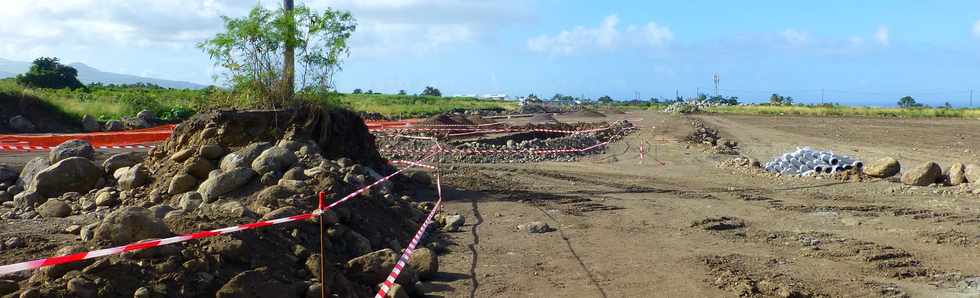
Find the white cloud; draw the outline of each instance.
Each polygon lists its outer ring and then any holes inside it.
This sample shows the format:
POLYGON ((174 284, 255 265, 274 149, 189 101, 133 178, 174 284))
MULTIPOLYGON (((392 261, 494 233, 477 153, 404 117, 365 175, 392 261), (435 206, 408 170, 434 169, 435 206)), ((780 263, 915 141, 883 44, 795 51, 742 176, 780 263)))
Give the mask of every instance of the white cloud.
POLYGON ((890 36, 888 27, 884 26, 879 26, 875 32, 874 34, 874 38, 876 42, 880 45, 884 46, 888 46, 890 42, 890 36))
POLYGON ((976 38, 980 38, 980 20, 977 20, 974 24, 972 28, 972 33, 976 38))
POLYGON ((803 46, 808 44, 811 42, 811 38, 809 34, 805 32, 799 31, 795 29, 787 29, 780 33, 780 34, 787 43, 792 46, 803 46))
POLYGON ((596 27, 588 27, 578 26, 569 30, 564 30, 554 35, 542 35, 531 38, 527 41, 527 46, 531 51, 545 53, 564 55, 568 55, 596 49, 611 50, 623 45, 657 47, 666 46, 673 38, 673 34, 669 28, 652 22, 642 25, 629 25, 623 30, 619 29, 619 19, 617 15, 609 15, 596 27))

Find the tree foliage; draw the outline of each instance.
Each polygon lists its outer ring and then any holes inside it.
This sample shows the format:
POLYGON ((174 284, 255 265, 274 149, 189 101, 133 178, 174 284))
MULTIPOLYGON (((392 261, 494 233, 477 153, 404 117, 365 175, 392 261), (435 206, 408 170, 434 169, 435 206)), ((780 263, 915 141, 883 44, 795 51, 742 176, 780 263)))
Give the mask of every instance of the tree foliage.
POLYGON ((914 108, 923 107, 923 105, 919 103, 917 103, 915 99, 913 97, 909 96, 903 96, 897 103, 899 107, 904 108, 914 108))
POLYGON ((436 88, 431 86, 427 86, 422 92, 421 95, 424 96, 428 96, 441 97, 442 95, 440 90, 436 88))
POLYGON ((775 93, 770 96, 769 103, 772 105, 792 105, 794 100, 793 99, 793 98, 788 96, 786 97, 781 96, 775 93))
POLYGON ((240 18, 223 17, 225 30, 212 38, 199 43, 198 47, 208 54, 216 65, 226 69, 223 75, 234 88, 245 96, 250 97, 265 105, 281 106, 292 100, 288 82, 284 78, 283 67, 285 61, 283 51, 288 47, 295 48, 296 78, 294 88, 308 92, 326 92, 332 88, 334 74, 341 69, 341 60, 349 55, 348 41, 356 27, 356 21, 348 11, 328 9, 320 13, 301 5, 289 11, 281 9, 269 10, 259 6, 254 7, 247 16, 240 18))
POLYGON ((16 81, 23 86, 35 88, 45 88, 58 89, 69 88, 71 89, 84 88, 84 86, 77 78, 77 70, 73 67, 64 65, 60 63, 58 58, 52 57, 41 57, 34 60, 28 72, 23 74, 17 75, 16 81))
POLYGON ((597 102, 602 103, 610 103, 614 100, 612 98, 607 95, 606 95, 599 97, 597 100, 597 102))
POLYGON ((353 94, 361 94, 363 93, 362 89, 358 88, 355 88, 352 93, 353 94))

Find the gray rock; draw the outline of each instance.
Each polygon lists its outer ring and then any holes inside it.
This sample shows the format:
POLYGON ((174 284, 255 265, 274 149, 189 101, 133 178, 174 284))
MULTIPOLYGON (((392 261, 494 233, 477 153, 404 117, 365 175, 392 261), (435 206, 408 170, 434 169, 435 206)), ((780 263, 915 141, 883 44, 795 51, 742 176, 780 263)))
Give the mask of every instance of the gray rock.
POLYGON ((899 162, 893 158, 889 157, 886 157, 879 160, 866 164, 863 168, 863 172, 867 175, 871 177, 882 178, 886 178, 891 177, 899 173, 901 169, 901 166, 899 162))
POLYGON ((390 249, 385 249, 373 252, 352 259, 346 263, 346 271, 348 278, 365 283, 373 283, 384 280, 393 266, 397 262, 399 255, 390 249))
POLYGON ((294 207, 290 206, 280 208, 265 214, 260 220, 269 220, 287 217, 296 215, 301 214, 300 210, 294 207))
POLYGON ((438 259, 436 254, 429 249, 424 247, 419 247, 413 251, 412 258, 407 266, 417 273, 420 280, 431 280, 439 270, 438 259))
POLYGON ((93 147, 87 142, 83 140, 70 140, 60 144, 49 152, 49 163, 53 164, 65 159, 72 157, 82 157, 93 161, 95 152, 93 147))
POLYGON ((255 176, 255 172, 251 169, 247 168, 236 168, 228 172, 224 172, 206 180, 198 187, 198 191, 205 202, 212 202, 217 199, 217 197, 235 190, 245 185, 255 176))
POLYGON ((154 217, 161 219, 163 219, 166 215, 172 211, 177 210, 172 207, 168 205, 155 205, 157 206, 150 207, 148 210, 152 213, 154 217))
POLYGON ((285 172, 287 173, 283 175, 282 179, 293 180, 307 180, 309 177, 303 172, 306 170, 301 167, 295 167, 285 172))
POLYGON ((4 203, 13 200, 13 196, 9 193, 6 191, 0 191, 0 203, 4 203))
POLYGON ((251 167, 251 163, 266 150, 272 147, 272 144, 267 142, 256 142, 258 143, 253 143, 235 152, 227 154, 221 161, 219 166, 224 171, 228 171, 234 168, 241 167, 251 167))
POLYGON ((13 293, 19 290, 19 286, 18 283, 12 280, 7 280, 3 279, 5 280, 0 280, 0 296, 7 295, 11 293, 13 293))
POLYGON ((525 231, 529 233, 545 233, 554 230, 546 223, 538 221, 533 222, 527 223, 519 226, 518 228, 525 231))
POLYGON ((152 122, 157 120, 157 117, 154 112, 153 112, 149 110, 143 110, 136 114, 137 118, 152 122))
POLYGON ((964 169, 964 175, 968 183, 971 183, 980 186, 980 165, 974 164, 967 164, 964 169))
POLYGON ((183 173, 182 173, 177 175, 172 179, 168 188, 168 193, 173 194, 178 194, 186 192, 195 189, 199 181, 196 177, 183 173))
POLYGON ((94 202, 95 206, 104 206, 111 207, 119 204, 120 202, 118 193, 113 191, 108 190, 104 190, 97 193, 94 202))
POLYGON ((215 298, 241 298, 245 297, 254 298, 269 298, 298 296, 299 295, 286 294, 296 292, 292 287, 278 280, 264 267, 243 272, 233 277, 218 290, 215 294, 215 298))
POLYGON ((121 189, 125 190, 129 190, 137 188, 148 184, 150 179, 149 174, 145 167, 141 163, 136 165, 128 168, 118 180, 118 184, 121 189))
POLYGON ((183 149, 176 152, 174 154, 170 156, 170 160, 176 162, 183 162, 193 155, 194 151, 193 150, 188 148, 189 149, 183 149))
POLYGON ((49 166, 48 158, 44 157, 37 157, 30 160, 23 168, 20 174, 20 179, 18 180, 16 185, 22 188, 26 189, 31 183, 38 173, 49 166))
POLYGON ((172 234, 168 227, 159 219, 154 217, 153 213, 144 208, 134 207, 124 207, 109 214, 104 218, 95 231, 93 240, 109 242, 112 245, 120 245, 153 238, 156 239, 171 236, 172 234))
POLYGON ((217 144, 206 144, 200 148, 199 155, 207 159, 213 160, 217 160, 221 158, 225 153, 225 149, 221 146, 217 144))
POLYGON ((260 183, 265 186, 270 186, 275 185, 279 181, 280 175, 276 172, 270 172, 263 174, 260 179, 260 183))
POLYGON ((146 287, 139 287, 134 293, 133 297, 136 298, 148 298, 152 297, 151 291, 146 287))
POLYGON ((82 241, 89 241, 93 239, 95 234, 95 230, 96 230, 99 224, 100 223, 94 223, 87 225, 82 227, 82 228, 79 233, 79 236, 82 241))
POLYGON ((200 157, 195 157, 189 159, 184 162, 184 171, 189 174, 199 179, 207 179, 211 171, 216 169, 213 163, 207 159, 200 157))
POLYGON ((967 182, 965 174, 965 166, 961 163, 954 163, 948 168, 946 175, 948 179, 949 184, 953 186, 959 185, 967 182))
POLYGON ((16 184, 11 186, 6 189, 7 192, 13 195, 15 195, 23 191, 24 189, 24 187, 20 185, 16 185, 16 184))
POLYGON ((913 168, 906 172, 902 175, 901 182, 907 185, 918 186, 927 186, 938 181, 942 174, 942 170, 939 165, 934 162, 929 162, 913 168))
POLYGON ((22 133, 27 133, 36 132, 37 128, 31 121, 21 115, 17 115, 9 119, 8 124, 14 131, 22 133))
POLYGON ((285 170, 297 162, 297 158, 293 152, 283 147, 272 147, 262 152, 251 164, 252 169, 259 174, 263 174, 274 171, 281 172, 285 170))
POLYGON ((445 222, 443 224, 443 230, 453 232, 459 231, 460 227, 465 224, 465 218, 461 215, 448 215, 444 217, 445 222))
POLYGON ((97 290, 96 285, 91 281, 83 277, 76 277, 71 279, 67 283, 67 287, 68 293, 72 294, 73 297, 87 298, 88 297, 95 297, 97 290))
POLYGON ((191 191, 185 193, 181 195, 180 200, 178 206, 186 212, 191 212, 195 210, 202 204, 203 200, 201 194, 195 191, 191 191))
POLYGON ((18 237, 11 237, 4 241, 3 244, 4 247, 9 249, 10 248, 19 248, 25 246, 26 244, 24 240, 18 237))
POLYGON ((57 199, 49 199, 44 203, 37 207, 37 212, 42 216, 46 218, 60 218, 65 217, 71 214, 71 209, 69 205, 62 201, 57 199))
POLYGON ((28 187, 28 191, 33 191, 44 197, 58 197, 67 192, 71 192, 86 193, 97 186, 104 173, 103 169, 95 165, 91 160, 81 157, 72 157, 60 161, 40 171, 28 187))
POLYGON ((146 158, 146 154, 142 152, 127 152, 113 155, 108 158, 103 162, 102 166, 106 173, 114 173, 118 169, 124 167, 130 167, 135 165, 141 162, 146 158))
POLYGON ((64 231, 69 234, 78 234, 80 231, 82 227, 81 225, 69 225, 64 231))
POLYGON ((100 131, 100 127, 99 123, 96 118, 86 114, 87 115, 83 115, 82 120, 82 126, 84 131, 87 132, 95 132, 100 131))
POLYGON ((19 193, 12 198, 17 208, 25 209, 26 208, 32 208, 46 201, 46 197, 43 196, 34 191, 24 191, 19 193))
POLYGON ((111 120, 106 123, 104 127, 104 131, 110 132, 113 131, 121 131, 125 129, 125 127, 122 122, 121 122, 117 120, 111 120))
POLYGON ((3 191, 12 184, 15 183, 19 176, 19 173, 9 166, 0 164, 0 183, 5 183, 7 187, 0 187, 3 191))

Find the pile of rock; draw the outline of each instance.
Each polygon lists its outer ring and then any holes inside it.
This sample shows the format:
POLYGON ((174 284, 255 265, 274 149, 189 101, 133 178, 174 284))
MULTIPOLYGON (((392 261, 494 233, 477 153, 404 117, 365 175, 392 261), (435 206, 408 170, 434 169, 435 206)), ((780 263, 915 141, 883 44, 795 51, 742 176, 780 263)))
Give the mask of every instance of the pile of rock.
POLYGON ((887 178, 895 176, 901 173, 900 181, 904 184, 912 186, 928 186, 932 185, 959 186, 965 185, 969 187, 980 189, 980 165, 974 164, 953 163, 944 171, 938 163, 932 162, 927 162, 908 169, 903 171, 900 163, 895 159, 890 157, 886 157, 866 165, 863 171, 866 175, 876 178, 887 178))
POLYGON ((722 105, 720 103, 714 102, 695 100, 689 100, 685 101, 674 102, 668 106, 662 111, 668 113, 678 113, 683 114, 698 113, 704 111, 706 111, 709 107, 722 105))
MULTIPOLYGON (((268 134, 279 138, 259 138, 238 147, 224 145, 243 136, 231 119, 241 119, 238 114, 219 117, 202 116, 181 125, 198 126, 200 121, 214 121, 215 131, 181 129, 164 145, 146 155, 116 155, 98 167, 89 159, 90 147, 74 143, 25 168, 25 173, 37 172, 14 201, 15 217, 67 217, 77 224, 70 229, 80 240, 44 254, 57 255, 128 243, 309 212, 316 207, 316 192, 327 191, 330 201, 373 182, 394 170, 371 158, 377 152, 335 157, 346 146, 361 146, 367 140, 338 138, 335 132, 368 134, 364 124, 326 123, 339 120, 347 114, 335 114, 331 117, 318 113, 276 115, 324 132, 314 134, 305 127, 283 126, 276 128, 290 131, 268 134), (334 125, 363 130, 357 133, 332 129, 334 125), (313 135, 321 136, 330 143, 304 138, 313 135), (214 133, 206 139, 200 135, 214 133)), ((98 297, 186 297, 190 296, 249 297, 319 296, 321 285, 338 297, 357 297, 373 293, 397 260, 398 253, 419 226, 431 204, 412 199, 423 193, 431 193, 431 186, 410 182, 423 180, 400 178, 399 184, 383 183, 323 215, 327 229, 320 239, 319 225, 299 222, 37 270, 27 276, 14 276, 14 291, 20 295, 98 297), (321 276, 319 249, 322 241, 327 253, 324 258, 326 276, 321 276)), ((430 278, 437 269, 436 254, 424 248, 416 251, 414 260, 398 280, 401 291, 422 295, 418 282, 430 278)), ((0 168, 0 181, 11 183, 9 176, 0 168)), ((25 220, 7 224, 35 224, 25 220)), ((426 244, 439 251, 436 242, 426 244)))
POLYGON ((735 155, 739 154, 738 149, 739 144, 737 140, 721 138, 719 130, 706 126, 702 119, 695 119, 690 122, 694 130, 685 138, 688 143, 706 145, 711 147, 716 153, 720 154, 735 155))

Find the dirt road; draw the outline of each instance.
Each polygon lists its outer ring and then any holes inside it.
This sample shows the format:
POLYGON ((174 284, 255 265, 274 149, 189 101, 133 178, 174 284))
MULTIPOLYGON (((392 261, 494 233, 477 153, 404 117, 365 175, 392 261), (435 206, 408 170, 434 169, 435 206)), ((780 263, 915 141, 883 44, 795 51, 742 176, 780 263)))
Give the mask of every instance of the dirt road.
MULTIPOLYGON (((448 212, 466 215, 464 231, 445 234, 454 243, 441 259, 439 280, 428 285, 433 295, 449 297, 797 297, 980 297, 980 249, 980 204, 978 195, 954 192, 949 188, 907 188, 891 180, 840 183, 830 179, 770 177, 719 167, 719 162, 731 158, 678 142, 689 130, 689 119, 650 111, 608 117, 638 119, 642 130, 611 147, 606 154, 574 163, 459 165, 448 176, 448 212), (517 230, 517 225, 542 220, 558 230, 541 235, 517 230), (641 164, 637 147, 645 143, 648 156, 641 164)), ((816 119, 737 116, 701 116, 710 125, 739 141, 742 153, 761 160, 805 144, 870 160, 891 154, 907 165, 935 159, 945 167, 952 161, 977 162, 976 150, 980 150, 980 122, 973 120, 816 119)))

